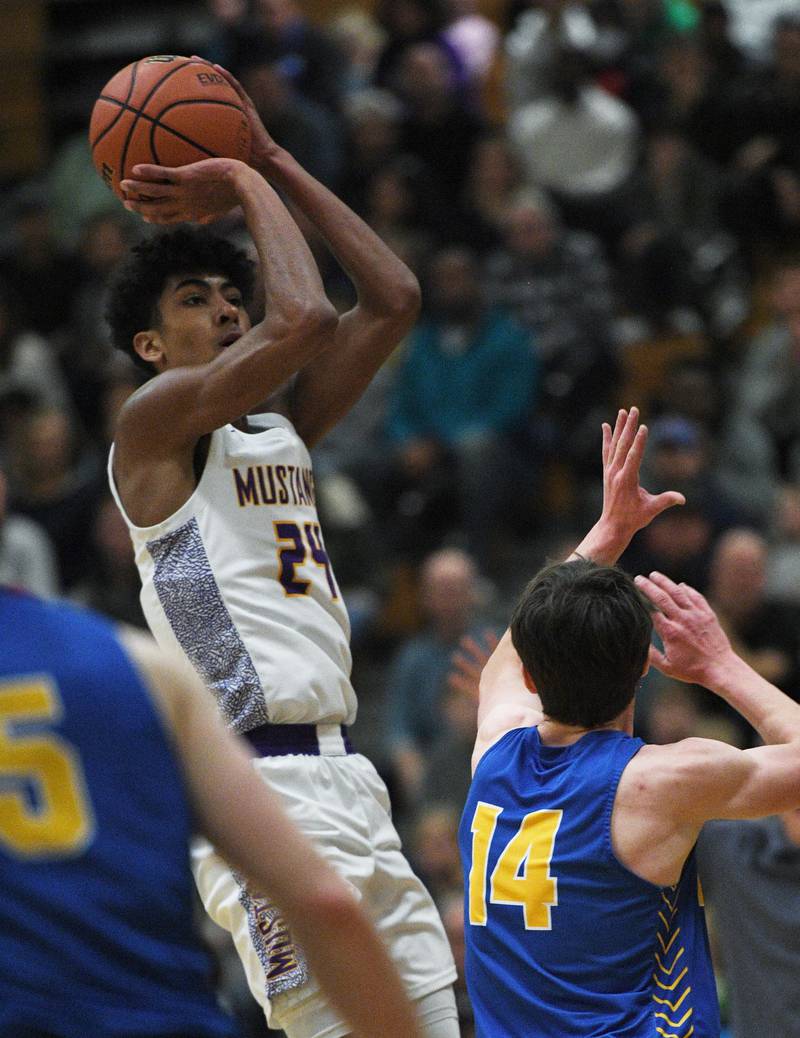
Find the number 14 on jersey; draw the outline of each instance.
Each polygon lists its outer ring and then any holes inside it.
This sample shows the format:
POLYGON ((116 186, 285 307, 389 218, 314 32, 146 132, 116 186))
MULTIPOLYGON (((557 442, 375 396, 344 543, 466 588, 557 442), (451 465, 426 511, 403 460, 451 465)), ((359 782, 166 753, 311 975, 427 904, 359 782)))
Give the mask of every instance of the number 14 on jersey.
MULTIPOLYGON (((556 836, 563 814, 562 810, 540 810, 526 814, 517 830, 501 852, 489 880, 489 900, 491 904, 518 905, 522 906, 525 929, 552 929, 551 908, 558 904, 557 879, 550 874, 550 866, 554 850, 556 836)), ((469 876, 469 920, 472 925, 485 926, 487 922, 487 903, 486 896, 488 861, 499 817, 504 808, 478 801, 471 825, 472 839, 472 858, 469 876)))

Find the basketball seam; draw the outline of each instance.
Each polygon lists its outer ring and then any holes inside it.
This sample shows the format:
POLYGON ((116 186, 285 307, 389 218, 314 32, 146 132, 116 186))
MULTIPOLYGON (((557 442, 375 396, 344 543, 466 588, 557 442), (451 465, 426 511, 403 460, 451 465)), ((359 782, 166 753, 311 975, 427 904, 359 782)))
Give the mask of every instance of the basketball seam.
POLYGON ((190 59, 169 71, 156 82, 141 103, 141 108, 135 116, 130 127, 123 146, 121 154, 120 167, 120 177, 124 176, 125 170, 125 162, 131 138, 145 107, 159 88, 173 75, 185 67, 192 64, 202 64, 199 62, 194 62, 190 59))
MULTIPOLYGON (((127 96, 124 102, 120 102, 121 105, 120 110, 106 128, 100 133, 91 146, 92 153, 99 142, 110 132, 120 119, 134 90, 139 62, 138 61, 133 64, 127 96)), ((111 100, 110 98, 106 98, 101 95, 101 99, 106 100, 111 100)))
POLYGON ((160 129, 188 143, 212 157, 220 157, 211 151, 176 129, 160 122, 163 115, 172 108, 180 105, 191 104, 217 105, 232 108, 244 115, 244 110, 237 104, 216 99, 187 99, 171 103, 156 116, 151 115, 136 108, 119 99, 100 95, 100 99, 119 106, 122 112, 126 111, 140 115, 143 119, 151 123, 151 148, 155 156, 153 137, 155 129, 160 129))
POLYGON ((168 132, 190 144, 211 157, 219 157, 216 153, 205 147, 179 131, 162 123, 161 120, 167 112, 174 108, 184 105, 198 104, 222 106, 232 108, 244 115, 243 109, 237 104, 216 99, 185 99, 171 102, 154 117, 151 117, 152 124, 150 134, 151 151, 160 165, 156 148, 155 133, 158 128, 168 132))

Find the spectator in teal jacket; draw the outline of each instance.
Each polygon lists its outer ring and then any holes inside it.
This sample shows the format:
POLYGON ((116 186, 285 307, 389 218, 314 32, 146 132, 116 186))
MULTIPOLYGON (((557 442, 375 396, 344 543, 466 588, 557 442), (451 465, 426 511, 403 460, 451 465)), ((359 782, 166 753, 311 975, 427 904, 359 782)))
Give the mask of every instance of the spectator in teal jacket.
POLYGON ((520 457, 519 434, 526 426, 536 399, 537 363, 530 336, 505 309, 489 307, 483 296, 476 257, 465 247, 447 247, 434 254, 431 260, 426 297, 427 311, 407 341, 407 349, 390 392, 387 429, 390 446, 390 479, 401 514, 423 518, 428 529, 437 517, 440 536, 455 527, 464 533, 465 545, 483 569, 491 569, 494 536, 516 480, 526 478, 526 459, 520 457))

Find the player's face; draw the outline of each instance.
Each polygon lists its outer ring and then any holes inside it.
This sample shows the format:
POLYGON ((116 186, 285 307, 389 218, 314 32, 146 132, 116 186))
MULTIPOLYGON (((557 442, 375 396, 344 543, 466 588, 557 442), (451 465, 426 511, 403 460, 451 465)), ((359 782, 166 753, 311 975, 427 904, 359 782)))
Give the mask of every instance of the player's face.
POLYGON ((184 366, 196 366, 211 362, 221 354, 250 328, 250 321, 238 288, 222 275, 186 274, 169 278, 162 292, 159 303, 160 326, 153 333, 161 350, 161 360, 156 362, 160 370, 184 366))

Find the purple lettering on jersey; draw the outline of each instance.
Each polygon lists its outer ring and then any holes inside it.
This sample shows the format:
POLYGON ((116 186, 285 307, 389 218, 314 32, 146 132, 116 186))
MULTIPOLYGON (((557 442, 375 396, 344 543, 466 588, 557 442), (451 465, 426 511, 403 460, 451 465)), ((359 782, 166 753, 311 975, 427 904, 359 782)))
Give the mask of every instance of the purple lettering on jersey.
POLYGON ((286 466, 282 465, 277 465, 275 468, 275 475, 279 486, 278 499, 278 503, 285 504, 289 501, 288 492, 286 486, 286 466))
POLYGON ((258 504, 258 498, 254 476, 254 471, 252 467, 248 467, 245 478, 243 479, 238 469, 234 467, 233 472, 236 490, 238 497, 240 508, 248 504, 258 504))

